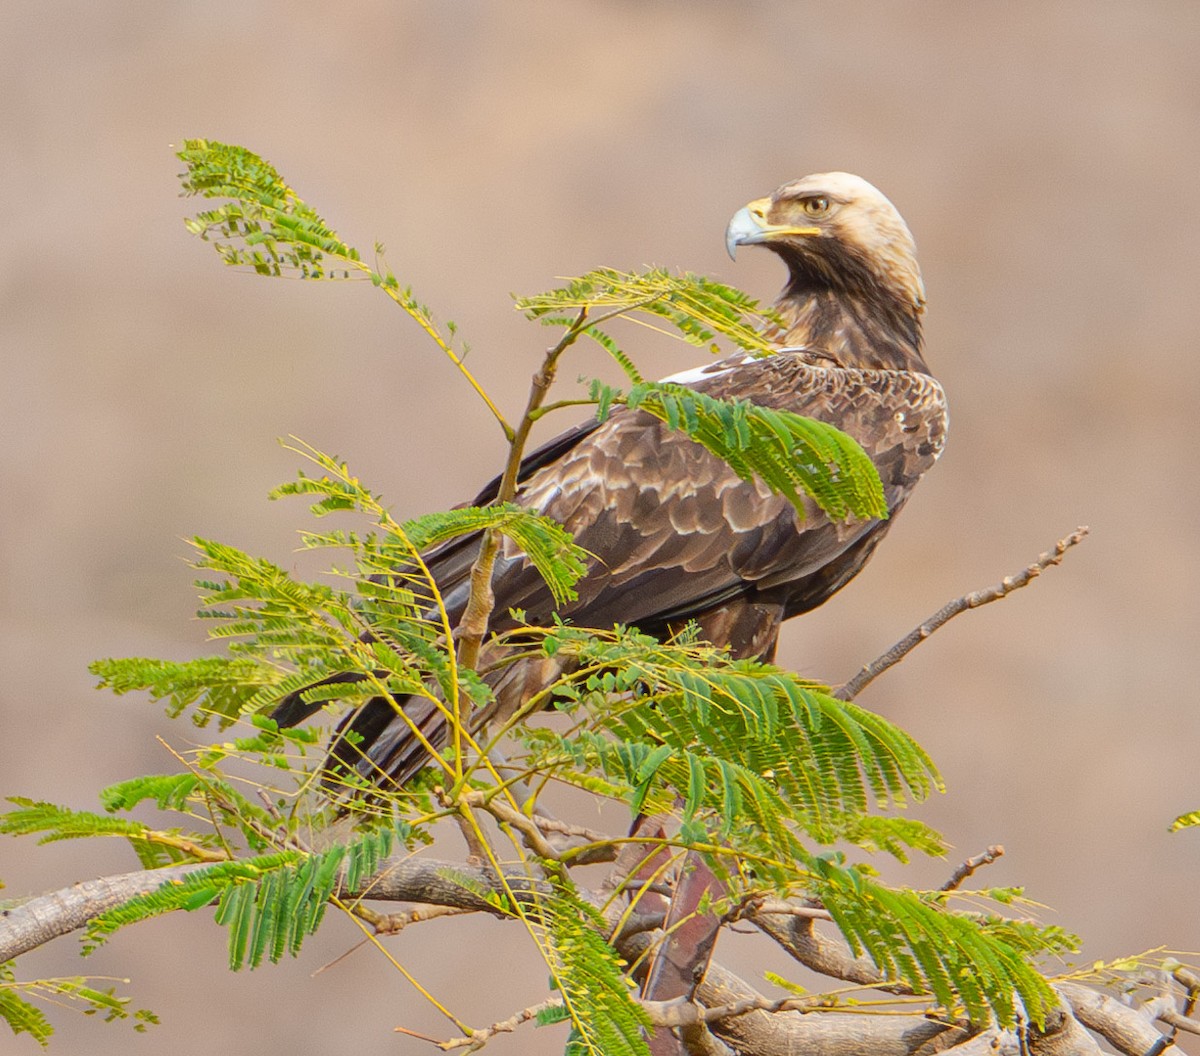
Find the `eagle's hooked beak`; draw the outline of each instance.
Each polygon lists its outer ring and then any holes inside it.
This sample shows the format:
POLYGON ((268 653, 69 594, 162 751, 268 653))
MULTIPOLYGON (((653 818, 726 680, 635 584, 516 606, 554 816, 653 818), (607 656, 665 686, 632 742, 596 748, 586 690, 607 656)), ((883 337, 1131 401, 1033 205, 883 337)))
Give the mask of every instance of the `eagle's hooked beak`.
POLYGON ((815 236, 821 234, 821 228, 812 226, 802 227, 786 225, 773 225, 767 222, 766 216, 771 203, 771 198, 762 198, 751 202, 733 215, 726 229, 726 250, 732 259, 736 259, 736 248, 740 245, 762 244, 784 236, 815 236))

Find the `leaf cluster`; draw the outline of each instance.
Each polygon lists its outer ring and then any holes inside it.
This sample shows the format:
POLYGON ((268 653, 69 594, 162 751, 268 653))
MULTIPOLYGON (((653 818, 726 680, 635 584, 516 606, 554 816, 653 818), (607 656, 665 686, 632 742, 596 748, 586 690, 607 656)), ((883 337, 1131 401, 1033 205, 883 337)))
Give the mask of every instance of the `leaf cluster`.
POLYGON ((216 903, 216 922, 229 928, 230 968, 258 967, 265 959, 278 962, 285 952, 297 956, 305 939, 319 928, 329 903, 339 890, 359 890, 396 846, 411 838, 409 826, 399 823, 358 833, 353 839, 322 852, 287 850, 204 866, 94 918, 89 925, 84 950, 89 953, 120 928, 176 910, 193 911, 216 903))
POLYGON ((18 980, 12 962, 0 964, 0 1020, 7 1022, 14 1035, 27 1034, 44 1049, 48 1047, 54 1028, 45 1014, 30 998, 58 1005, 69 1004, 78 1007, 85 1015, 102 1017, 105 1023, 131 1019, 134 1031, 141 1032, 160 1021, 154 1013, 145 1009, 129 1010, 130 999, 117 996, 113 988, 100 989, 84 976, 18 980))
POLYGON ((536 926, 546 947, 552 954, 549 960, 554 986, 561 993, 564 1009, 572 1024, 572 1037, 566 1049, 567 1056, 582 1056, 593 1053, 608 1056, 650 1056, 642 1033, 650 1024, 645 1010, 632 998, 631 985, 625 973, 627 966, 603 936, 607 928, 601 915, 581 897, 564 873, 551 873, 552 897, 540 899, 536 926))
MULTIPOLYGON (((763 329, 781 323, 778 314, 735 288, 692 273, 674 274, 657 267, 636 274, 603 267, 567 281, 563 286, 538 295, 516 298, 515 305, 529 317, 552 325, 562 325, 566 319, 561 313, 581 310, 613 317, 617 314, 633 322, 650 320, 654 324, 666 323, 672 333, 697 346, 717 351, 718 336, 745 350, 758 355, 770 355, 776 350, 763 329)), ((616 359, 616 344, 610 340, 601 342, 616 359)))

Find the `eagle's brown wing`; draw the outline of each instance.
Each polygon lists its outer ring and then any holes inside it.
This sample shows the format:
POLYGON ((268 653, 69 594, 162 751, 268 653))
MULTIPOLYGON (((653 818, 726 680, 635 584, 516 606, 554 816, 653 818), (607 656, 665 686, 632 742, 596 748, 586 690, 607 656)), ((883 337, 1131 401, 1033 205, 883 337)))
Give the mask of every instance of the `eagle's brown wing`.
MULTIPOLYGON (((727 464, 676 430, 640 411, 619 411, 527 477, 515 501, 560 521, 592 557, 588 574, 577 586, 579 598, 556 611, 582 626, 609 627, 618 622, 653 631, 697 616, 735 597, 756 594, 780 599, 788 616, 818 605, 849 578, 840 561, 879 536, 887 523, 876 520, 833 522, 812 500, 801 518, 785 497, 771 494, 762 484, 743 482, 727 464)), ((940 385, 927 375, 907 372, 856 370, 814 365, 802 352, 782 352, 766 359, 717 363, 689 379, 690 386, 717 397, 736 396, 767 407, 784 409, 837 425, 863 446, 881 474, 889 510, 896 511, 940 452, 945 436, 945 403, 940 385)), ((504 622, 507 608, 521 608, 533 624, 549 618, 554 606, 538 576, 511 543, 504 544, 495 579, 497 621, 504 622)), ((466 572, 475 547, 465 546, 443 561, 431 554, 430 566, 453 610, 465 604, 466 572)))
MULTIPOLYGON (((771 653, 780 620, 818 605, 851 579, 868 558, 890 522, 872 519, 834 522, 810 500, 802 518, 785 498, 739 478, 725 462, 645 412, 619 409, 603 424, 588 423, 553 440, 528 458, 516 501, 561 522, 591 556, 588 573, 577 585, 578 599, 556 609, 540 576, 510 541, 505 540, 496 566, 494 631, 514 626, 508 610, 523 609, 529 624, 546 623, 554 612, 580 626, 608 628, 619 622, 658 635, 696 618, 707 636, 742 655, 771 653)), ((735 357, 675 379, 715 397, 734 397, 833 423, 861 443, 880 473, 889 510, 895 513, 941 451, 945 432, 945 402, 939 383, 923 373, 835 368, 797 349, 757 360, 735 357)), ((388 701, 372 701, 349 719, 348 727, 363 737, 356 750, 366 753, 358 767, 363 774, 385 772, 400 782, 422 763, 421 747, 388 701)), ((468 536, 431 551, 425 558, 455 622, 466 605, 476 541, 468 536)), ((411 701, 406 709, 434 745, 442 743, 444 724, 431 705, 411 701)), ((506 670, 507 685, 496 687, 500 697, 520 698, 535 675, 506 670)), ((313 709, 296 700, 285 701, 275 716, 288 725, 313 709)), ((495 493, 486 488, 476 501, 487 501, 495 493)), ((520 701, 508 698, 500 706, 506 711, 520 701)))

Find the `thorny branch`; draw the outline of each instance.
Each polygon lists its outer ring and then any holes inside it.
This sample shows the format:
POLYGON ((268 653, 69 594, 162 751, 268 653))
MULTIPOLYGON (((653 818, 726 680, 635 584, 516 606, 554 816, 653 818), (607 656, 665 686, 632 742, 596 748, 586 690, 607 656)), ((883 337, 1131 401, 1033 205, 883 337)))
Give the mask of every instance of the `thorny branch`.
POLYGON ((1060 564, 1066 552, 1084 539, 1089 533, 1087 526, 1080 526, 1071 534, 1058 542, 1053 549, 1042 554, 1021 572, 1005 578, 993 587, 964 595, 950 602, 895 644, 883 654, 866 666, 852 679, 834 691, 833 696, 843 700, 853 700, 868 685, 880 675, 898 663, 951 619, 963 612, 997 601, 1026 586, 1050 567, 1060 564))

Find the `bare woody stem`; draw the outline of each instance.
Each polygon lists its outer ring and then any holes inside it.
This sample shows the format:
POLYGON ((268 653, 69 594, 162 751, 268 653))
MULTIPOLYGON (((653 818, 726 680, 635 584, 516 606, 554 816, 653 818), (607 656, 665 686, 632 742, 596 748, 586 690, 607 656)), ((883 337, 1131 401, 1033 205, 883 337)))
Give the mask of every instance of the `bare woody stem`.
POLYGON ((957 867, 949 879, 941 885, 940 890, 946 892, 957 890, 963 882, 981 868, 994 862, 1005 854, 1003 846, 997 844, 989 846, 985 851, 967 859, 957 867))
POLYGON ((1057 543, 1053 550, 1043 553, 1031 564, 1019 573, 1007 577, 993 587, 964 595, 950 602, 860 671, 856 676, 833 692, 838 699, 852 700, 877 677, 901 661, 912 651, 951 619, 963 612, 1001 599, 1013 592, 1026 586, 1049 567, 1060 564, 1066 552, 1084 539, 1090 531, 1086 526, 1082 526, 1057 543))
MULTIPOLYGON (((495 500, 501 503, 510 501, 516 494, 520 469, 531 429, 555 377, 559 358, 575 342, 586 327, 588 310, 586 306, 580 309, 574 321, 555 345, 548 349, 541 365, 533 377, 525 411, 510 440, 509 452, 495 500)), ((492 576, 499 549, 500 535, 491 528, 483 533, 478 556, 471 569, 471 591, 459 628, 458 662, 461 667, 473 669, 477 666, 480 652, 495 601, 492 585, 492 576)))

